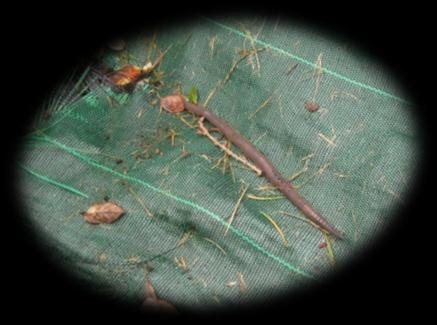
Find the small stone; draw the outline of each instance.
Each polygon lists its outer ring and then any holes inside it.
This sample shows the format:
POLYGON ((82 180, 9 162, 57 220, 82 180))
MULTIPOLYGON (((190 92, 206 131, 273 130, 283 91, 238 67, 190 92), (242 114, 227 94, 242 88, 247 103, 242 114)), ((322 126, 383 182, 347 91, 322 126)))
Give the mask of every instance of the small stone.
POLYGON ((305 103, 305 107, 308 111, 313 112, 317 111, 318 109, 319 111, 320 105, 316 102, 312 101, 308 101, 306 102, 305 103))

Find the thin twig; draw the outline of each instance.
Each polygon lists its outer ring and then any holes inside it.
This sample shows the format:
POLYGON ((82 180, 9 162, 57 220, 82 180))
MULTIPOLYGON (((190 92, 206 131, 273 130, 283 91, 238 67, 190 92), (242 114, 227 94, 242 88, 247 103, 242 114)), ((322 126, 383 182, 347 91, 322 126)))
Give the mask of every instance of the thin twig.
POLYGON ((128 186, 128 190, 134 197, 138 202, 149 217, 153 218, 154 216, 146 206, 145 204, 139 195, 133 190, 131 186, 128 186))
POLYGON ((329 235, 324 232, 322 232, 323 235, 325 240, 326 246, 326 253, 331 266, 335 266, 336 262, 335 257, 333 252, 331 240, 329 235))
POLYGON ((216 247, 226 256, 227 254, 226 252, 219 244, 212 240, 206 237, 203 237, 203 239, 214 245, 216 247))
POLYGON ((243 277, 242 273, 238 272, 237 271, 237 276, 239 284, 240 291, 241 293, 245 293, 247 290, 247 285, 243 277))
POLYGON ((217 82, 216 86, 211 90, 206 99, 203 105, 203 106, 207 107, 209 102, 218 90, 224 86, 229 80, 236 69, 241 62, 249 56, 265 50, 267 49, 265 48, 258 48, 251 51, 245 51, 241 53, 240 54, 240 58, 239 58, 235 61, 226 75, 223 80, 217 82))
POLYGON ((181 246, 185 244, 193 237, 194 231, 190 229, 182 234, 181 238, 178 242, 176 246, 177 247, 181 246))
POLYGON ((283 195, 279 196, 258 196, 251 194, 247 194, 247 198, 250 199, 254 200, 267 201, 274 200, 285 199, 285 197, 283 195))
POLYGON ((250 120, 251 119, 263 108, 267 106, 267 105, 271 100, 273 95, 272 95, 260 105, 249 117, 248 119, 250 120))
POLYGON ((319 91, 319 89, 324 70, 322 66, 322 61, 323 53, 320 53, 318 56, 316 63, 316 66, 314 71, 314 75, 316 78, 316 84, 313 96, 313 102, 319 91))
POLYGON ((326 163, 318 169, 318 171, 314 173, 310 176, 303 182, 294 186, 297 190, 298 189, 302 187, 316 177, 322 175, 325 170, 329 167, 331 163, 326 163))
POLYGON ((335 147, 336 145, 336 143, 334 142, 336 138, 335 134, 334 137, 331 139, 326 136, 322 133, 318 133, 318 136, 328 143, 330 145, 335 147))
POLYGON ((184 117, 179 114, 176 114, 176 117, 182 122, 190 128, 195 128, 195 125, 190 124, 184 117))
MULTIPOLYGON (((304 165, 302 169, 300 171, 296 172, 287 179, 290 182, 294 181, 296 179, 308 170, 308 166, 310 159, 313 155, 314 154, 312 154, 305 157, 300 160, 303 161, 304 161, 304 165)), ((277 189, 275 187, 269 184, 262 184, 264 185, 259 185, 257 188, 258 191, 264 191, 277 189)))
POLYGON ((311 225, 317 229, 318 229, 323 232, 325 232, 325 230, 323 229, 315 223, 308 219, 309 218, 304 218, 297 215, 292 214, 285 211, 278 211, 278 213, 288 216, 290 216, 299 220, 307 223, 311 225))
POLYGON ((199 126, 199 134, 207 136, 214 144, 220 148, 230 156, 239 161, 251 169, 259 176, 263 173, 262 172, 259 168, 247 161, 247 159, 239 156, 234 153, 210 134, 206 127, 204 126, 203 121, 204 118, 200 118, 198 126, 199 126))
POLYGON ((273 226, 278 233, 285 246, 289 246, 289 244, 282 230, 279 226, 268 214, 261 211, 260 210, 261 215, 265 217, 273 226))
POLYGON ((298 64, 299 63, 295 63, 288 69, 287 74, 288 75, 289 75, 297 68, 298 64))
POLYGON ((245 185, 247 186, 243 189, 241 194, 233 210, 228 222, 227 227, 224 234, 226 236, 229 229, 235 217, 242 200, 246 193, 249 187, 249 185, 245 185))

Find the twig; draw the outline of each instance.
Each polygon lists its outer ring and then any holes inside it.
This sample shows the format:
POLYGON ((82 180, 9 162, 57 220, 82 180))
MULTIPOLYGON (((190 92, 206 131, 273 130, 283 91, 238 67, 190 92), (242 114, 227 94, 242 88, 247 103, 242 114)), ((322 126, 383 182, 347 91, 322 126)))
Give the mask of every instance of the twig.
POLYGON ((251 119, 263 108, 267 106, 267 105, 271 100, 273 95, 271 96, 266 100, 251 114, 248 119, 250 120, 251 119))
POLYGON ((247 290, 247 285, 243 277, 242 273, 238 272, 237 271, 237 276, 239 284, 240 291, 241 293, 245 293, 247 290))
POLYGON ((187 243, 192 237, 194 233, 194 231, 190 229, 182 234, 181 238, 178 242, 176 246, 177 247, 181 246, 187 243))
POLYGON ((325 170, 329 167, 331 163, 327 163, 319 168, 317 172, 314 173, 310 176, 303 182, 300 184, 293 186, 297 189, 301 188, 302 187, 309 182, 314 178, 317 176, 318 176, 322 175, 325 170))
MULTIPOLYGON (((292 182, 308 170, 308 165, 310 160, 314 154, 311 154, 301 159, 301 161, 304 161, 304 165, 302 169, 300 171, 296 172, 290 177, 289 176, 288 181, 292 182)), ((275 187, 269 184, 265 184, 263 185, 259 185, 257 188, 258 191, 264 191, 271 190, 275 189, 275 187)))
POLYGON ((254 195, 252 194, 247 194, 247 198, 249 199, 256 200, 265 201, 274 200, 285 199, 285 197, 283 195, 279 196, 262 196, 264 197, 254 195))
POLYGON ((202 117, 199 121, 198 125, 199 127, 199 134, 207 136, 214 144, 220 148, 230 156, 239 161, 251 169, 259 176, 263 173, 262 172, 259 168, 247 161, 247 159, 239 156, 234 153, 224 145, 218 141, 215 137, 212 136, 204 125, 203 122, 204 118, 202 117))
POLYGON ((185 257, 181 256, 183 257, 176 257, 174 258, 176 266, 182 270, 182 272, 187 272, 189 270, 187 261, 186 261, 185 257))
POLYGON ((217 39, 217 35, 212 36, 209 42, 210 52, 210 57, 213 58, 214 54, 215 47, 217 39))
POLYGON ((228 224, 224 234, 226 236, 229 229, 235 217, 237 211, 242 201, 242 200, 246 193, 249 187, 249 185, 246 185, 246 186, 243 190, 234 208, 230 217, 229 218, 228 224))
POLYGON ((337 98, 338 97, 349 97, 355 100, 355 101, 359 101, 359 98, 353 94, 345 91, 333 91, 330 96, 331 101, 337 98))
POLYGON ((131 186, 128 186, 128 190, 134 197, 138 202, 149 217, 153 218, 154 216, 146 206, 140 196, 133 190, 131 186))
POLYGON ((175 130, 171 129, 169 131, 169 135, 166 137, 170 138, 172 148, 173 146, 174 148, 175 140, 175 139, 178 134, 175 130))
POLYGON ((147 74, 150 73, 155 70, 156 66, 157 68, 161 62, 166 54, 172 46, 171 44, 165 51, 160 54, 153 64, 149 61, 143 68, 143 73, 147 74))
POLYGON ((263 215, 273 226, 278 233, 283 242, 285 246, 289 246, 289 244, 282 230, 279 226, 268 214, 261 211, 260 210, 261 215, 263 215))
POLYGON ((316 63, 316 67, 314 73, 315 78, 316 76, 316 84, 313 96, 313 101, 314 101, 316 96, 318 93, 320 85, 321 79, 323 75, 324 70, 322 66, 322 61, 323 53, 320 53, 318 56, 316 63))
POLYGON ((310 220, 309 219, 298 216, 284 211, 278 211, 278 213, 288 216, 290 216, 299 220, 307 223, 311 225, 317 229, 318 229, 322 232, 324 232, 326 231, 319 226, 310 220))
MULTIPOLYGON (((230 168, 229 161, 229 156, 225 150, 223 158, 223 174, 225 174, 228 165, 230 168)), ((230 152, 231 145, 232 144, 228 141, 227 140, 225 146, 230 152)))
POLYGON ((225 250, 218 244, 214 241, 206 237, 203 237, 203 239, 214 245, 216 247, 226 256, 227 254, 225 250))
POLYGON ((335 257, 333 252, 331 240, 329 235, 324 232, 322 232, 323 235, 327 246, 326 247, 326 253, 329 261, 332 266, 335 266, 336 262, 335 257))
POLYGON ((295 63, 288 69, 287 74, 288 75, 289 75, 297 68, 298 64, 299 63, 295 63))
POLYGON ((227 83, 238 66, 244 59, 253 54, 257 54, 259 52, 266 50, 266 48, 258 48, 251 51, 244 51, 240 54, 240 58, 239 58, 235 61, 226 75, 223 80, 217 82, 216 86, 211 90, 206 99, 203 105, 203 106, 207 107, 209 102, 216 92, 221 88, 227 83))
POLYGON ((182 122, 190 128, 195 128, 195 125, 190 124, 184 117, 179 114, 176 114, 176 117, 182 122))
POLYGON ((334 137, 331 139, 328 138, 328 137, 321 133, 318 133, 318 136, 328 143, 330 145, 335 147, 336 145, 336 143, 334 142, 336 138, 335 134, 334 137))

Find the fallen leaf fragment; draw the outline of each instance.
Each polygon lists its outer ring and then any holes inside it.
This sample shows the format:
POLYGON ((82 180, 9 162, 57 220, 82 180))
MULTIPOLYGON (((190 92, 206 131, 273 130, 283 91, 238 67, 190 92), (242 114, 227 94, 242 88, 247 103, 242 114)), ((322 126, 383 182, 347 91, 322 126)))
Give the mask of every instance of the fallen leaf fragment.
POLYGON ((177 310, 173 305, 166 301, 158 298, 152 285, 150 281, 151 280, 147 280, 146 285, 146 295, 145 299, 143 303, 143 307, 150 311, 169 314, 178 314, 177 310))
POLYGON ((87 211, 83 213, 85 221, 92 224, 111 223, 118 219, 125 213, 124 209, 120 207, 120 206, 113 202, 105 202, 101 203, 96 203, 89 207, 87 211))
POLYGON ((135 83, 141 75, 142 73, 142 69, 135 65, 129 64, 124 66, 118 70, 109 75, 109 78, 114 85, 121 88, 127 87, 135 83))

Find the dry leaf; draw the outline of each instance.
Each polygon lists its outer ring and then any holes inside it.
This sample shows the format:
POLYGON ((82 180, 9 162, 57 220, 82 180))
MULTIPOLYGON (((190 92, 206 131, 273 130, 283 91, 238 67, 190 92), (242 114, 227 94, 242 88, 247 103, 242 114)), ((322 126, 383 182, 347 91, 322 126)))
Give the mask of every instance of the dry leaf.
POLYGON ((174 94, 161 98, 160 106, 164 109, 169 112, 174 113, 182 112, 184 109, 184 101, 182 95, 178 94, 174 94))
POLYGON ((128 87, 135 83, 142 74, 142 69, 135 65, 129 64, 124 66, 120 69, 112 73, 109 77, 112 83, 118 87, 123 88, 128 87))
POLYGON ((150 281, 151 280, 147 280, 146 285, 146 295, 145 299, 143 303, 143 307, 150 311, 169 314, 178 314, 177 310, 173 305, 166 301, 158 298, 156 295, 155 291, 150 281))
POLYGON ((93 224, 107 223, 111 223, 121 217, 125 212, 120 206, 113 202, 105 202, 101 203, 97 203, 92 205, 83 215, 86 222, 93 224))

